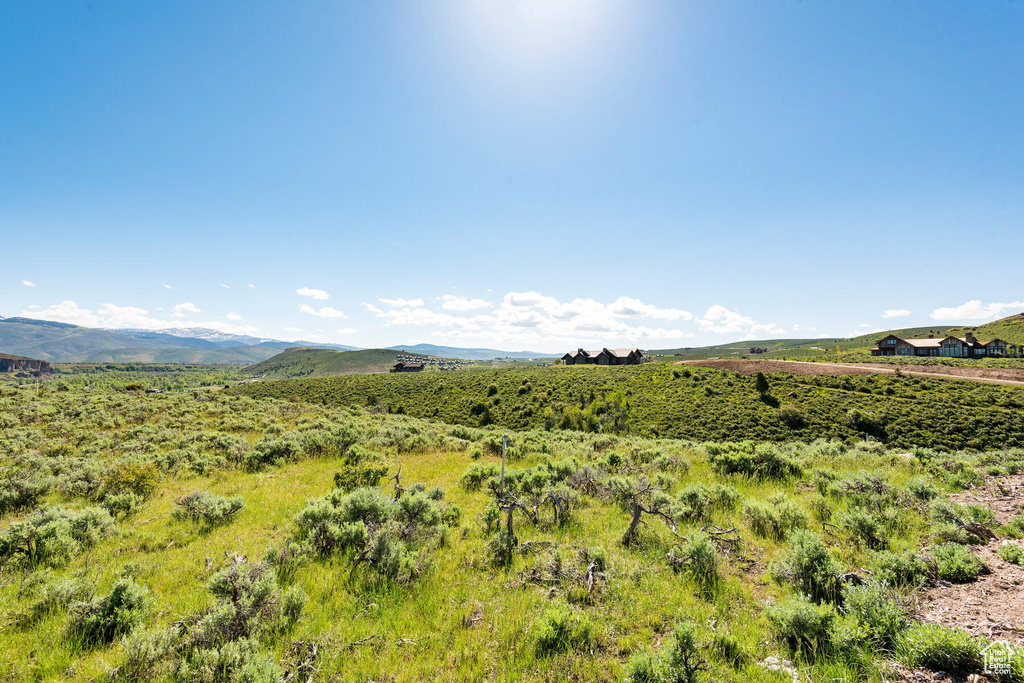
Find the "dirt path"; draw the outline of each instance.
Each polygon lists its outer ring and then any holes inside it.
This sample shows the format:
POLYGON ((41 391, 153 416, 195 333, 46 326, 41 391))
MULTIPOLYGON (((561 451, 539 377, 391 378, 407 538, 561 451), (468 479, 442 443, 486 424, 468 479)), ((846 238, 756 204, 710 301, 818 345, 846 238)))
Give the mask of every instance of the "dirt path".
MULTIPOLYGON (((973 634, 983 636, 991 640, 1006 640, 1024 647, 1024 567, 1006 562, 998 556, 998 547, 1004 542, 1021 545, 1021 540, 993 541, 983 546, 974 546, 973 551, 985 564, 990 571, 971 583, 953 584, 945 582, 924 592, 919 605, 919 618, 923 621, 958 627, 973 634)), ((992 510, 998 523, 1005 524, 1018 515, 1024 513, 1024 474, 989 478, 984 487, 951 495, 950 500, 961 505, 978 505, 992 510)))
POLYGON ((722 360, 678 361, 674 365, 686 365, 731 370, 747 376, 759 372, 784 372, 811 376, 818 375, 851 375, 894 374, 898 371, 903 375, 919 376, 943 379, 964 380, 1018 386, 1024 386, 1024 370, 1014 369, 949 366, 917 366, 862 363, 827 363, 796 361, 740 359, 722 360))

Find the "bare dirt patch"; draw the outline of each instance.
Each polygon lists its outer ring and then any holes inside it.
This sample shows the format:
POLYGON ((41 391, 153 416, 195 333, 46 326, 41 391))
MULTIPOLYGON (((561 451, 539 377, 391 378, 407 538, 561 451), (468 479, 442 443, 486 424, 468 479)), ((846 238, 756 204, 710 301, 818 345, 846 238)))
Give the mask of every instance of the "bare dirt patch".
POLYGON ((793 361, 742 359, 712 359, 712 360, 678 361, 674 365, 688 365, 728 370, 749 376, 758 372, 781 372, 811 376, 822 375, 855 375, 894 374, 898 371, 904 375, 926 376, 943 379, 959 379, 1020 385, 1024 385, 1024 370, 1018 369, 929 365, 901 365, 866 363, 825 363, 793 361))
POLYGON ((918 617, 921 621, 959 628, 972 634, 982 636, 991 640, 1006 640, 1024 647, 1024 567, 1005 562, 997 555, 998 541, 975 548, 974 553, 989 567, 990 573, 979 577, 975 582, 963 584, 953 584, 942 582, 937 586, 924 592, 921 597, 918 617))
MULTIPOLYGON (((1004 542, 1020 544, 1017 540, 991 542, 984 546, 976 546, 973 550, 991 572, 981 576, 974 583, 952 584, 944 582, 922 593, 918 608, 920 620, 960 628, 970 633, 994 640, 1006 640, 1024 647, 1024 567, 1006 562, 998 556, 998 546, 1004 542)), ((1024 474, 989 478, 982 487, 951 495, 949 500, 962 505, 975 504, 992 510, 998 523, 1004 524, 1024 511, 1024 474)))

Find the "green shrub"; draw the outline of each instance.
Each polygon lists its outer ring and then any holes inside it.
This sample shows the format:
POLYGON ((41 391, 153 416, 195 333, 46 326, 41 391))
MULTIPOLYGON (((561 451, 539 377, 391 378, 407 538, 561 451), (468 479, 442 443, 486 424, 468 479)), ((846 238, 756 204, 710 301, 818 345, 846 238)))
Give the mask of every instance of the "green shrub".
POLYGON ((988 541, 974 532, 963 528, 963 523, 975 524, 988 528, 993 523, 993 514, 990 510, 974 505, 963 507, 944 500, 935 500, 929 508, 929 515, 933 523, 933 536, 941 540, 962 543, 984 543, 988 541))
POLYGON ((936 523, 931 526, 930 533, 932 542, 939 543, 954 543, 962 545, 967 545, 977 541, 977 537, 969 533, 962 528, 954 524, 946 523, 936 523))
POLYGON ((25 520, 13 523, 4 531, 0 533, 0 566, 9 563, 22 568, 33 568, 40 565, 61 566, 83 550, 92 547, 112 529, 113 521, 108 512, 102 508, 94 507, 77 510, 56 506, 36 510, 25 520))
POLYGON ((1017 515, 1008 522, 1003 529, 1006 534, 1012 538, 1019 538, 1024 537, 1024 515, 1017 515))
POLYGON ((299 619, 308 600, 308 596, 301 587, 295 585, 287 589, 282 596, 282 615, 289 623, 293 623, 299 619))
POLYGON ((122 516, 127 516, 133 513, 144 501, 142 497, 134 493, 127 492, 119 494, 108 494, 104 496, 101 504, 113 517, 122 516))
POLYGON ((968 673, 982 669, 982 641, 958 629, 948 628, 935 624, 920 623, 907 629, 898 643, 897 652, 901 660, 910 668, 923 668, 954 673, 968 673))
POLYGON ((480 489, 485 481, 492 477, 498 476, 500 472, 499 466, 493 463, 474 463, 469 465, 466 471, 460 479, 461 486, 467 491, 476 491, 480 489))
POLYGON ((174 500, 177 506, 173 514, 176 519, 190 520, 213 526, 229 522, 242 508, 245 501, 239 496, 229 498, 203 491, 195 492, 174 500))
POLYGON ((303 451, 301 441, 291 436, 283 438, 268 435, 254 445, 253 449, 245 454, 243 462, 245 469, 250 472, 257 472, 271 465, 280 465, 286 462, 295 461, 303 451))
POLYGON ((720 474, 740 474, 763 479, 779 479, 791 476, 799 476, 803 470, 795 461, 783 454, 777 445, 768 443, 741 442, 743 443, 708 444, 707 449, 712 467, 720 474))
POLYGON ((717 483, 706 484, 695 483, 686 486, 676 494, 676 506, 675 515, 681 519, 709 521, 715 512, 734 510, 742 496, 734 487, 717 483))
POLYGON ((36 600, 32 602, 26 611, 15 618, 16 623, 22 626, 28 626, 59 609, 66 609, 72 604, 89 600, 93 593, 88 584, 78 579, 63 579, 42 587, 36 600))
POLYGON ((702 657, 693 624, 684 622, 678 622, 669 636, 660 656, 647 652, 635 653, 627 665, 627 673, 630 683, 695 683, 700 680, 701 673, 708 669, 706 658, 702 657))
POLYGON ((627 675, 629 683, 663 683, 667 676, 662 658, 652 652, 644 651, 633 654, 627 664, 627 675))
POLYGON ((363 461, 355 464, 346 464, 334 474, 334 483, 335 487, 347 492, 351 492, 358 488, 371 487, 377 486, 382 478, 388 473, 389 469, 385 463, 370 461, 363 461))
POLYGON ((797 530, 790 534, 788 551, 769 567, 775 580, 790 584, 797 590, 809 596, 816 602, 835 602, 839 596, 838 567, 820 537, 812 532, 803 530, 797 530))
POLYGON ((877 550, 885 548, 888 542, 883 522, 874 514, 860 507, 855 507, 844 512, 838 517, 839 524, 849 535, 856 546, 877 550))
POLYGON ((86 645, 91 646, 110 643, 115 638, 129 632, 139 624, 144 617, 149 607, 149 591, 129 578, 122 578, 115 583, 110 593, 87 602, 79 602, 71 605, 70 610, 72 616, 70 632, 80 637, 86 645))
POLYGON ((666 680, 672 683, 697 683, 700 672, 707 669, 706 661, 701 654, 697 643, 695 630, 693 624, 681 622, 676 624, 669 638, 666 649, 663 653, 663 658, 668 674, 666 680))
POLYGON ((1010 543, 1003 543, 998 550, 999 556, 1005 561, 1010 563, 1019 565, 1024 564, 1024 550, 1018 545, 1010 543))
POLYGON ((103 484, 104 492, 108 495, 114 495, 130 493, 144 499, 151 495, 159 483, 159 472, 155 463, 151 462, 146 464, 128 463, 123 463, 114 467, 106 477, 103 484))
POLYGON ((807 425, 807 415, 797 406, 790 404, 781 405, 778 411, 780 420, 789 427, 793 429, 800 429, 807 425))
POLYGON ((748 658, 736 637, 728 633, 716 632, 711 643, 711 648, 717 659, 726 663, 735 668, 740 668, 745 665, 748 658))
POLYGON ((834 608, 827 604, 816 604, 804 595, 797 595, 769 606, 767 612, 768 619, 779 638, 794 652, 802 652, 810 658, 827 650, 830 645, 830 634, 837 616, 834 608))
POLYGON ((930 502, 939 496, 939 490, 935 485, 923 477, 915 477, 907 482, 906 488, 912 497, 921 502, 930 502))
POLYGON ((339 553, 353 557, 356 563, 353 571, 363 565, 373 570, 378 578, 386 582, 405 582, 420 575, 428 566, 428 548, 443 539, 449 524, 455 523, 460 515, 459 507, 444 502, 442 489, 427 490, 421 485, 413 485, 395 500, 376 489, 358 489, 349 493, 337 489, 326 497, 310 500, 295 517, 297 542, 308 546, 314 554, 324 557, 339 553))
POLYGON ((796 503, 783 496, 777 496, 772 498, 766 503, 751 501, 744 504, 743 513, 747 519, 751 529, 757 536, 779 540, 783 540, 791 530, 806 527, 808 520, 806 512, 796 503))
POLYGON ((843 592, 843 611, 852 618, 868 633, 870 645, 890 649, 899 635, 908 625, 908 617, 906 609, 893 595, 886 585, 875 581, 858 586, 847 586, 843 592))
POLYGON ((983 562, 974 555, 968 547, 954 543, 948 543, 932 547, 929 553, 935 562, 937 571, 937 578, 953 582, 967 582, 974 581, 985 568, 983 562))
POLYGON ((902 555, 887 551, 882 551, 872 555, 871 566, 875 579, 890 586, 899 587, 914 587, 922 585, 931 575, 931 571, 924 559, 911 551, 902 555))
POLYGON ((540 616, 535 624, 536 636, 535 652, 538 657, 545 657, 562 652, 575 651, 587 651, 595 639, 594 627, 587 616, 572 611, 564 605, 558 605, 547 610, 540 616))
POLYGON ((670 566, 677 571, 685 572, 705 591, 711 590, 717 585, 719 578, 717 559, 717 549, 713 540, 703 532, 693 531, 689 535, 685 543, 680 547, 673 548, 668 557, 670 566))
POLYGON ((9 478, 0 485, 0 515, 28 508, 34 507, 39 499, 51 488, 48 483, 39 479, 27 477, 9 478))

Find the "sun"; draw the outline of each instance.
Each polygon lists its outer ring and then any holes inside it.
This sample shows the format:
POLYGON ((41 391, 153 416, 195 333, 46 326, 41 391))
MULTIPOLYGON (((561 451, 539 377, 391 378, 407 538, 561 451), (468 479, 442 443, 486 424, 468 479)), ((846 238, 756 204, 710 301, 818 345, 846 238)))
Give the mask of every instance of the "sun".
POLYGON ((571 79, 577 81, 593 78, 614 59, 616 49, 622 45, 622 31, 630 23, 625 3, 601 0, 454 0, 445 5, 439 24, 451 55, 460 62, 461 68, 470 70, 479 81, 500 88, 508 88, 521 95, 524 90, 548 92, 571 79))

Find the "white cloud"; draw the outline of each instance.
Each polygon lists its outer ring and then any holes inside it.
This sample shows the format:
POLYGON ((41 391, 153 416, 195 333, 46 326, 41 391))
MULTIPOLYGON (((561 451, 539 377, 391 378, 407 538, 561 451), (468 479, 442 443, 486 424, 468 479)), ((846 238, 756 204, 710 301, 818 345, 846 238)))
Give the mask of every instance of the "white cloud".
POLYGON ((249 284, 247 285, 249 289, 256 289, 256 285, 252 284, 249 284))
POLYGON ((626 297, 621 297, 609 307, 613 314, 623 317, 648 318, 676 321, 681 320, 687 321, 692 320, 693 316, 690 312, 684 310, 671 308, 661 309, 644 303, 637 299, 626 297))
POLYGON ((438 328, 430 335, 454 340, 471 339, 476 342, 502 344, 537 344, 549 348, 555 344, 612 345, 645 341, 680 340, 694 336, 692 332, 643 324, 643 320, 683 320, 692 315, 678 309, 661 309, 627 297, 621 297, 609 305, 593 299, 576 299, 565 303, 536 291, 507 293, 497 306, 484 301, 449 295, 439 297, 442 310, 437 311, 421 306, 391 306, 390 303, 409 304, 407 300, 381 300, 385 308, 365 302, 363 308, 375 316, 383 319, 386 326, 413 326, 438 328), (487 307, 495 310, 484 312, 487 307))
POLYGON ((1024 301, 1017 301, 1006 303, 993 303, 985 304, 976 299, 955 307, 937 308, 930 315, 931 319, 947 321, 963 320, 967 319, 978 320, 997 317, 1005 311, 1012 310, 1024 311, 1024 301))
POLYGON ((904 309, 887 309, 882 315, 883 318, 887 318, 906 317, 911 315, 911 311, 904 309))
POLYGON ((165 283, 164 282, 163 287, 169 290, 173 289, 174 288, 170 285, 165 283))
POLYGON ((28 309, 38 309, 42 307, 39 305, 34 304, 28 306, 28 309))
POLYGON ((68 323, 88 327, 111 328, 135 328, 152 330, 179 327, 201 327, 234 334, 258 334, 259 328, 249 325, 235 325, 216 320, 208 321, 176 320, 163 320, 151 317, 146 309, 132 306, 120 306, 108 303, 101 303, 98 310, 79 307, 74 301, 64 300, 43 310, 31 313, 24 311, 22 315, 42 319, 68 323))
POLYGON ((226 284, 222 283, 219 286, 225 289, 230 289, 230 286, 226 284))
POLYGON ((479 298, 466 298, 448 294, 441 297, 442 307, 447 310, 460 311, 467 311, 493 307, 493 304, 479 298))
POLYGON ((29 287, 36 287, 36 284, 28 280, 22 280, 21 282, 24 286, 29 287))
POLYGON ((730 310, 720 305, 714 305, 708 309, 704 316, 697 321, 703 331, 721 334, 729 334, 746 333, 743 339, 756 338, 750 335, 771 335, 786 334, 785 330, 774 323, 760 323, 749 317, 730 310))
POLYGON ((291 327, 290 327, 283 328, 283 331, 290 332, 302 332, 303 330, 299 328, 291 327))
POLYGON ((230 312, 225 315, 226 319, 234 321, 241 321, 245 319, 239 314, 235 312, 230 312))
POLYGON ((190 302, 183 303, 180 303, 173 306, 173 310, 172 317, 185 317, 187 313, 199 313, 202 311, 197 308, 195 304, 190 302))
POLYGON ((323 307, 318 310, 307 304, 302 304, 299 308, 300 312, 324 318, 344 318, 348 317, 341 311, 330 307, 323 307))
POLYGON ((415 299, 403 299, 405 298, 391 299, 382 298, 378 300, 387 306, 394 308, 413 308, 422 307, 424 304, 424 300, 419 298, 415 299))
POLYGON ((358 331, 354 328, 344 328, 336 330, 336 334, 348 336, 347 335, 355 334, 358 331))
POLYGON ((325 290, 307 288, 307 286, 296 290, 296 294, 303 296, 310 297, 317 300, 325 300, 329 298, 329 294, 325 290))

